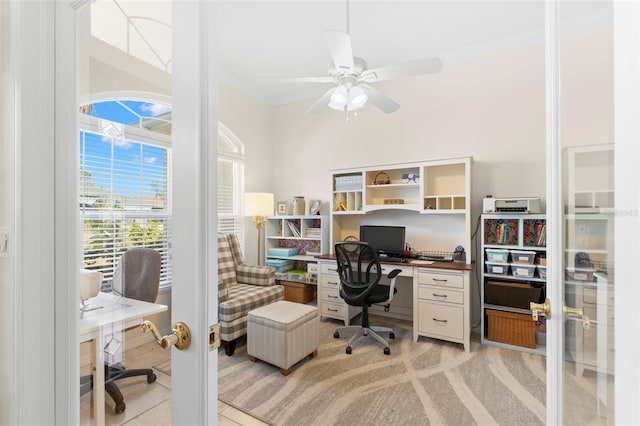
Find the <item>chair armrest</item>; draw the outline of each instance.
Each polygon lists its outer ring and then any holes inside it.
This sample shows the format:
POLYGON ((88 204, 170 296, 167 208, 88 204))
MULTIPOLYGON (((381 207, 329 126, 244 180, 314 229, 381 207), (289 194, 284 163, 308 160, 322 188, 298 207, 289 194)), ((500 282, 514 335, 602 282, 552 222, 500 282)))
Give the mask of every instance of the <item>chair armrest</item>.
POLYGON ((388 277, 390 281, 389 286, 389 292, 388 301, 391 301, 395 293, 395 284, 397 277, 402 271, 399 269, 394 269, 386 276, 388 277))
POLYGON ((236 276, 238 282, 247 284, 263 286, 271 286, 275 285, 275 268, 267 266, 258 266, 242 264, 236 266, 236 276))

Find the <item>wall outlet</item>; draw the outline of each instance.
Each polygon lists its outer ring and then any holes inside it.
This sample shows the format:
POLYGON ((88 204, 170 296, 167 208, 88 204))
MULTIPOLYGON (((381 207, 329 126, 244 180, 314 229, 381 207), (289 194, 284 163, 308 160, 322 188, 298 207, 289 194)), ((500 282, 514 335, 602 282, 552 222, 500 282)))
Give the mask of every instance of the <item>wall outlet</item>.
POLYGON ((0 227, 0 257, 9 257, 9 229, 6 227, 0 227))
POLYGON ((221 343, 220 338, 220 328, 219 324, 215 324, 209 327, 209 350, 211 351, 215 350, 219 347, 221 343))

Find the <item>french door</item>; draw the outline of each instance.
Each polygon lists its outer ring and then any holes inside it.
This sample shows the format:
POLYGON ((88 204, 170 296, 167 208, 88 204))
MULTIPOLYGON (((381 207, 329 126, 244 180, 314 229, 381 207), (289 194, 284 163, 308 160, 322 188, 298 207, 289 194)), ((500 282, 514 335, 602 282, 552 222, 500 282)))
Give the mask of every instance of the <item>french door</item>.
MULTIPOLYGON (((3 293, 2 310, 6 322, 2 335, 4 343, 0 352, 3 372, 0 424, 81 424, 79 387, 81 354, 80 350, 78 274, 83 243, 78 210, 78 117, 80 93, 90 102, 95 93, 111 90, 113 82, 127 83, 120 91, 137 92, 139 98, 150 92, 167 91, 173 111, 173 162, 173 204, 179 206, 172 211, 172 288, 169 298, 158 302, 171 305, 170 324, 185 322, 191 330, 191 344, 186 350, 168 349, 172 355, 166 387, 171 390, 171 408, 162 418, 166 424, 213 424, 217 418, 217 352, 209 346, 209 327, 217 322, 217 269, 208 266, 217 264, 216 217, 216 123, 212 52, 211 3, 194 1, 135 1, 87 0, 65 1, 36 0, 3 2, 0 8, 2 53, 2 173, 0 229, 4 244, 0 261, 3 293), (97 27, 85 26, 92 7, 100 8, 108 4, 129 12, 126 18, 111 14, 108 31, 116 44, 135 38, 138 50, 127 51, 123 44, 114 46, 102 69, 95 62, 79 60, 86 34, 96 35, 97 27), (135 80, 135 66, 158 58, 139 49, 145 45, 138 30, 150 29, 159 22, 144 21, 145 10, 168 12, 163 18, 168 23, 170 36, 164 41, 172 47, 171 66, 135 80), (96 71, 112 70, 97 76, 96 71)), ((99 424, 103 419, 90 413, 86 423, 99 424)), ((95 50, 102 41, 92 39, 87 48, 95 50)), ((128 388, 123 386, 126 401, 128 388)))
POLYGON ((540 312, 546 311, 547 349, 547 424, 632 424, 638 420, 638 409, 631 402, 633 382, 638 376, 638 368, 626 354, 637 354, 636 345, 621 337, 637 331, 638 319, 619 314, 628 310, 620 309, 638 297, 630 265, 638 265, 638 221, 637 122, 628 119, 627 110, 632 105, 638 113, 638 45, 637 28, 640 16, 637 4, 622 2, 580 2, 548 1, 546 7, 547 147, 548 305, 536 307, 540 312), (619 101, 629 93, 620 87, 628 87, 635 98, 625 104, 619 101))
MULTIPOLYGON (((121 364, 129 368, 155 368, 154 375, 129 386, 120 384, 125 404, 114 405, 100 386, 93 388, 93 404, 88 404, 88 396, 81 397, 80 424, 120 424, 132 418, 169 424, 208 424, 217 420, 217 351, 209 345, 209 329, 217 320, 217 292, 212 290, 216 281, 215 259, 217 250, 216 211, 215 180, 208 179, 215 175, 216 141, 207 138, 217 132, 207 130, 217 122, 211 106, 214 101, 210 71, 204 64, 213 63, 207 58, 209 5, 205 2, 94 0, 77 11, 75 19, 78 23, 80 100, 104 98, 115 92, 133 99, 146 99, 145 103, 122 101, 131 111, 161 118, 154 111, 161 107, 154 99, 167 99, 171 105, 171 156, 154 149, 141 150, 127 136, 128 126, 117 131, 103 130, 103 139, 109 139, 113 151, 112 162, 118 164, 108 173, 114 210, 126 204, 139 204, 134 209, 145 209, 151 196, 154 209, 161 203, 171 214, 170 225, 137 222, 117 240, 132 240, 133 245, 159 247, 171 285, 170 292, 160 292, 158 302, 169 306, 171 315, 159 313, 148 318, 156 325, 160 335, 169 334, 178 322, 185 324, 191 331, 191 344, 182 350, 174 346, 164 349, 149 339, 142 359, 134 362, 130 343, 140 339, 141 330, 125 331, 132 323, 126 321, 108 324, 98 333, 99 351, 104 347, 108 365, 121 364), (158 182, 138 177, 141 170, 157 170, 156 174, 173 177, 158 189, 158 182), (127 179, 133 179, 138 194, 133 196, 127 193, 127 179), (149 237, 150 231, 163 232, 165 237, 149 237), (169 238, 168 244, 154 242, 153 238, 169 238), (92 406, 93 410, 88 413, 84 405, 92 406)), ((112 307, 107 303, 103 308, 85 313, 88 318, 112 307)), ((94 371, 102 367, 102 357, 94 357, 94 371)), ((97 180, 101 170, 96 169, 91 176, 97 180)), ((140 132, 145 131, 144 118, 140 120, 140 132)), ((119 222, 119 228, 127 228, 127 220, 119 222)), ((87 241, 87 225, 82 240, 87 241)), ((84 152, 83 158, 89 158, 92 153, 84 152)))

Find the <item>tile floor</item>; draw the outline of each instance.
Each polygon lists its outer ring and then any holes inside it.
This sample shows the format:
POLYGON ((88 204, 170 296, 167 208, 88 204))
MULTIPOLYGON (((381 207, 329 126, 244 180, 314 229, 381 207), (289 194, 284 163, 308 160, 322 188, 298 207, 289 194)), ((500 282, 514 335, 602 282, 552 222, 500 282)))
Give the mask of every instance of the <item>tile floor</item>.
MULTIPOLYGON (((135 426, 151 425, 156 426, 171 426, 171 395, 170 391, 171 381, 171 376, 154 368, 158 380, 152 385, 147 384, 145 376, 120 380, 117 384, 125 397, 126 409, 124 413, 115 414, 112 400, 106 394, 105 409, 105 421, 107 425, 112 426, 120 425, 135 426)), ((155 342, 151 342, 126 351, 125 365, 130 368, 146 368, 150 366, 166 364, 168 360, 167 353, 157 346, 155 342)), ((218 425, 223 426, 266 426, 267 424, 250 416, 239 410, 218 400, 218 425)), ((91 392, 81 396, 80 416, 82 425, 88 425, 92 424, 91 418, 92 406, 91 392)), ((89 366, 84 366, 80 374, 88 374, 89 366)))

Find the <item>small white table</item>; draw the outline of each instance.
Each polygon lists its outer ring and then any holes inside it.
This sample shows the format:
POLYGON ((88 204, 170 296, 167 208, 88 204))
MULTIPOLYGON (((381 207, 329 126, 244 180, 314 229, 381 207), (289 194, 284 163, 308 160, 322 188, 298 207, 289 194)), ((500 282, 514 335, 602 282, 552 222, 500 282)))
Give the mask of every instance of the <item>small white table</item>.
POLYGON ((123 329, 139 325, 144 317, 162 312, 169 308, 165 305, 151 303, 123 297, 112 293, 101 293, 97 297, 92 299, 91 303, 102 305, 102 308, 80 313, 79 329, 80 343, 93 341, 93 347, 95 367, 93 382, 94 422, 100 426, 105 425, 105 412, 104 407, 105 395, 104 384, 105 380, 104 373, 104 327, 123 321, 123 329))

